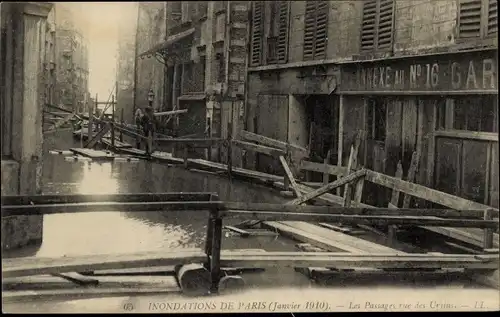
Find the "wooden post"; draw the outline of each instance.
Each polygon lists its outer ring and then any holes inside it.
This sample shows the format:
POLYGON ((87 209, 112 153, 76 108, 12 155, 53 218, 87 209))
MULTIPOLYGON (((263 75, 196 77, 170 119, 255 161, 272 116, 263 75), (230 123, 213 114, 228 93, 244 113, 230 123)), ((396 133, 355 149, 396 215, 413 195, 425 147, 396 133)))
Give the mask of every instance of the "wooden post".
MULTIPOLYGON (((287 178, 287 174, 285 171, 284 180, 284 189, 285 191, 289 191, 290 184, 290 180, 288 176, 287 178)), ((286 146, 285 157, 285 161, 288 166, 290 159, 289 161, 290 151, 289 143, 288 142, 286 146)))
MULTIPOLYGON (((94 106, 93 104, 90 108, 92 109, 89 111, 88 132, 88 140, 91 140, 93 136, 94 115, 94 107, 97 108, 97 101, 98 96, 96 93, 96 101, 94 106)), ((83 126, 82 127, 83 129, 83 126)))
MULTIPOLYGON (((347 168, 347 172, 346 176, 350 174, 353 169, 354 171, 357 167, 357 159, 359 147, 361 143, 361 139, 363 138, 364 134, 362 130, 357 133, 354 144, 351 148, 350 156, 347 168)), ((348 183, 348 184, 345 185, 344 194, 344 207, 349 207, 351 206, 352 196, 352 185, 348 183)))
MULTIPOLYGON (((124 110, 122 107, 121 112, 121 119, 120 119, 122 127, 124 124, 124 110)), ((123 134, 122 130, 120 130, 120 134, 119 139, 120 137, 120 142, 123 142, 123 134)))
MULTIPOLYGON (((484 231, 484 243, 483 248, 485 249, 489 249, 493 248, 493 230, 490 228, 485 228, 484 231)), ((492 214, 492 210, 490 209, 488 209, 484 211, 484 220, 491 220, 493 219, 492 214)))
POLYGON ((324 164, 323 179, 323 184, 325 185, 329 183, 329 174, 327 172, 327 165, 329 164, 329 160, 331 155, 331 150, 328 150, 326 157, 324 160, 324 164))
POLYGON ((229 180, 232 180, 232 124, 228 124, 228 128, 227 147, 227 160, 228 176, 229 180))
POLYGON ((186 144, 184 144, 183 149, 184 168, 187 169, 188 167, 188 145, 186 144))
MULTIPOLYGON (((338 130, 338 145, 337 162, 337 166, 341 167, 342 165, 343 151, 343 142, 344 124, 343 126, 344 114, 343 95, 340 95, 339 100, 339 114, 338 119, 339 117, 338 130)), ((341 189, 340 187, 336 189, 337 196, 341 196, 341 189)))
POLYGON ((222 239, 222 219, 219 214, 219 209, 215 209, 211 211, 212 228, 212 244, 210 260, 211 284, 211 293, 217 293, 221 276, 220 257, 221 253, 222 239))
MULTIPOLYGON (((393 189, 390 203, 388 204, 388 208, 398 209, 396 208, 398 208, 400 193, 397 189, 393 189)), ((389 225, 388 228, 388 240, 391 245, 395 242, 396 238, 397 226, 395 225, 389 225)), ((397 165, 397 168, 395 178, 400 179, 402 179, 403 174, 403 170, 401 161, 399 161, 397 165)))
MULTIPOLYGON (((407 181, 410 182, 414 182, 415 177, 417 168, 418 167, 418 163, 420 159, 420 154, 417 150, 416 152, 413 152, 410 167, 408 173, 407 181)), ((408 208, 410 204, 411 199, 411 195, 405 194, 403 200, 403 204, 402 208, 408 208)))
POLYGON ((111 103, 112 109, 111 127, 111 145, 114 149, 115 145, 115 123, 114 125, 115 117, 115 97, 116 96, 112 95, 112 105, 111 103))

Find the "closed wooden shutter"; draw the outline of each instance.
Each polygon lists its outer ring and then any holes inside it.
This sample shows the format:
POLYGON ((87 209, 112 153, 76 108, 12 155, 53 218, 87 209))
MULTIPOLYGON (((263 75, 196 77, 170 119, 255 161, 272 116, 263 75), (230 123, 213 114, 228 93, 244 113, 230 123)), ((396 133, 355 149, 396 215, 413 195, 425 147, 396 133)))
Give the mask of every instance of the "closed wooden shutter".
POLYGON ((321 59, 326 57, 328 26, 328 1, 307 1, 306 5, 304 33, 304 45, 303 60, 321 59))
POLYGON ((252 17, 251 40, 251 47, 250 66, 257 66, 261 64, 262 59, 263 33, 263 29, 264 25, 263 21, 264 15, 264 1, 254 1, 253 4, 252 17))
POLYGON ((488 15, 488 24, 487 33, 488 35, 496 33, 498 33, 498 17, 497 12, 498 14, 497 7, 498 5, 497 0, 489 0, 488 15))
POLYGON ((393 0, 381 0, 379 8, 378 24, 377 31, 377 48, 385 48, 390 47, 392 43, 393 33, 393 7, 394 3, 393 0))
POLYGON ((364 50, 369 50, 375 48, 375 31, 377 12, 377 5, 375 0, 370 1, 365 1, 363 8, 363 13, 361 33, 361 48, 364 50))
POLYGON ((459 36, 462 38, 479 37, 481 34, 481 0, 460 0, 459 17, 459 36))
POLYGON ((279 6, 279 29, 277 45, 277 58, 279 63, 286 63, 288 59, 289 31, 288 33, 289 27, 290 5, 290 1, 280 1, 279 6))

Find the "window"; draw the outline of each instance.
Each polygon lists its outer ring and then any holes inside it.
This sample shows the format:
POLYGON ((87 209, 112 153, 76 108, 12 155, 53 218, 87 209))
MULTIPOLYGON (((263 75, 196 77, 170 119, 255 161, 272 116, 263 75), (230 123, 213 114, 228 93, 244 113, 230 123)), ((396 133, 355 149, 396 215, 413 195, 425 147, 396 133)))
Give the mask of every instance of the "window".
POLYGON ((267 40, 267 63, 286 63, 288 55, 289 21, 290 10, 289 9, 289 1, 274 1, 270 2, 270 12, 271 20, 269 26, 269 36, 267 40))
POLYGON ((225 10, 227 5, 227 1, 215 1, 214 4, 214 12, 217 13, 218 13, 225 10))
POLYGON ((217 82, 220 83, 224 82, 225 80, 225 61, 223 53, 218 53, 216 54, 217 70, 217 82))
POLYGON ((366 50, 383 49, 390 48, 393 40, 393 22, 394 0, 369 0, 364 2, 361 32, 361 49, 366 50))
POLYGON ((460 0, 459 15, 459 38, 479 38, 493 35, 498 32, 497 4, 497 0, 460 0))
POLYGON ((216 19, 215 42, 224 41, 225 35, 225 23, 226 15, 224 14, 219 14, 221 15, 217 15, 216 19))
POLYGON ((309 60, 322 59, 326 58, 326 54, 328 23, 328 1, 307 1, 305 11, 304 42, 303 60, 309 60))
POLYGON ((386 114, 387 110, 386 105, 382 100, 377 98, 373 98, 368 100, 368 113, 367 117, 368 121, 367 123, 368 133, 368 138, 375 141, 385 142, 386 136, 386 114))
POLYGON ((497 132, 498 118, 498 106, 497 99, 489 94, 482 96, 470 96, 451 99, 443 99, 438 101, 437 108, 436 128, 439 130, 460 130, 484 132, 497 132))
POLYGON ((191 2, 183 1, 182 2, 182 6, 181 19, 181 23, 186 23, 191 22, 191 2))
POLYGON ((259 66, 262 62, 262 49, 263 43, 262 39, 264 35, 263 29, 264 23, 264 1, 253 1, 252 4, 252 19, 251 34, 250 39, 251 43, 250 54, 250 66, 259 66))

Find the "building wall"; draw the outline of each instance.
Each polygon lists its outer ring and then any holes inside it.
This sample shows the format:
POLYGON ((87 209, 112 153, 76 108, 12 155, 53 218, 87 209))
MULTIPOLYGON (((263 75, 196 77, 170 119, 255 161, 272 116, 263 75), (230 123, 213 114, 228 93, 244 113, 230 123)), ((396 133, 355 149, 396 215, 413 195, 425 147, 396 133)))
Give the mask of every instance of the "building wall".
MULTIPOLYGON (((350 147, 358 130, 367 128, 367 100, 373 93, 345 96, 340 86, 344 80, 343 75, 355 70, 358 64, 373 60, 373 68, 381 67, 383 60, 389 58, 453 52, 460 50, 492 48, 497 49, 497 31, 491 27, 496 24, 495 12, 496 2, 487 0, 465 0, 470 7, 472 2, 482 1, 483 6, 490 3, 490 29, 482 31, 481 36, 467 36, 461 26, 460 1, 452 0, 433 1, 429 0, 381 0, 372 8, 382 8, 377 14, 382 19, 387 18, 390 28, 386 35, 376 36, 376 32, 367 28, 363 18, 370 7, 370 1, 327 1, 326 10, 323 2, 307 1, 289 1, 289 18, 285 40, 287 52, 280 60, 272 60, 272 42, 268 37, 273 36, 274 28, 283 26, 270 24, 277 20, 270 16, 274 1, 255 1, 251 24, 248 84, 248 96, 246 106, 246 119, 247 129, 271 137, 277 132, 287 128, 289 141, 302 143, 309 138, 307 107, 303 101, 309 95, 330 95, 332 99, 339 97, 334 94, 341 94, 342 114, 342 155, 346 165, 350 147), (314 58, 307 52, 311 42, 305 36, 305 32, 316 28, 306 21, 324 21, 324 29, 317 27, 316 33, 325 35, 316 39, 319 48, 326 47, 325 51, 318 50, 314 58), (270 112, 286 112, 282 108, 288 109, 288 121, 285 116, 276 122, 265 123, 270 112), (369 34, 375 34, 372 48, 369 44, 369 34), (262 124, 274 124, 276 128, 259 127, 262 124), (310 12, 312 18, 307 19, 306 12, 310 12), (282 100, 277 104, 274 100, 282 100)), ((398 160, 402 160, 405 174, 408 170, 412 152, 418 143, 425 155, 421 155, 416 181, 433 187, 434 159, 428 154, 434 143, 435 101, 414 97, 403 98, 394 93, 390 96, 378 93, 387 105, 386 122, 378 123, 385 127, 386 141, 383 146, 366 139, 360 153, 363 163, 376 170, 394 175, 398 160)), ((426 63, 431 67, 435 62, 431 56, 427 62, 420 62, 418 80, 423 82, 426 63)), ((491 193, 492 201, 496 199, 498 185, 493 180, 491 193)), ((467 77, 467 67, 464 63, 461 70, 463 79, 467 77)), ((479 64, 474 64, 478 77, 482 74, 479 64)), ((465 60, 466 56, 456 55, 455 60, 465 60)), ((387 90, 389 86, 385 87, 377 86, 378 90, 387 90)), ((283 8, 286 1, 280 1, 278 6, 283 8)), ((486 26, 487 19, 483 19, 482 28, 486 26)), ((438 59, 446 64, 446 57, 438 59)), ((287 16, 280 11, 281 17, 287 16)), ((411 62, 402 60, 402 64, 411 62)), ((488 176, 491 181, 495 176, 488 176)))
MULTIPOLYGON (((159 44, 165 40, 166 25, 165 20, 165 10, 163 2, 140 2, 138 8, 138 15, 139 17, 137 29, 137 51, 139 54, 148 50, 159 44)), ((138 58, 137 63, 136 101, 136 107, 145 107, 148 103, 148 92, 152 89, 155 95, 153 105, 155 109, 163 109, 164 102, 163 97, 164 65, 158 61, 154 58, 138 58)))
MULTIPOLYGON (((2 129, 2 152, 1 195, 32 195, 41 193, 42 154, 43 138, 42 128, 43 106, 45 101, 44 68, 44 61, 45 37, 47 29, 47 17, 52 7, 52 3, 43 3, 28 2, 24 3, 2 3, 1 18, 1 30, 0 41, 2 48, 0 56, 1 84, 0 89, 2 129)), ((1 226, 2 234, 2 250, 18 249, 32 243, 41 244, 43 233, 43 216, 11 216, 2 218, 1 226)))
POLYGON ((56 82, 55 103, 79 111, 84 111, 85 104, 88 98, 88 82, 89 74, 88 51, 88 45, 86 37, 86 26, 84 21, 79 14, 78 5, 71 3, 57 3, 54 9, 55 19, 56 62, 56 82))
POLYGON ((134 102, 135 68, 136 46, 135 44, 137 24, 137 4, 132 2, 132 6, 128 11, 124 10, 124 16, 121 16, 118 32, 118 47, 117 70, 117 80, 118 84, 117 101, 117 112, 119 116, 122 108, 125 122, 133 122, 134 102))

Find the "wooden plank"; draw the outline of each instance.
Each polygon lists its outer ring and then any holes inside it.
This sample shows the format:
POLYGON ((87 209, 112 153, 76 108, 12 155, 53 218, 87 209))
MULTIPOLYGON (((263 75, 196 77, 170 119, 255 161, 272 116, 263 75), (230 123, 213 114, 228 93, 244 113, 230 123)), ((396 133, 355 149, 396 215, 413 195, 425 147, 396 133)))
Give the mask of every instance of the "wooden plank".
POLYGON ((269 221, 264 223, 263 222, 263 226, 277 231, 282 235, 289 238, 299 241, 304 242, 323 249, 328 251, 337 252, 340 250, 343 250, 347 252, 360 253, 365 252, 357 247, 356 247, 337 241, 327 238, 321 236, 316 234, 307 232, 303 230, 292 227, 285 223, 269 221))
MULTIPOLYGON (((367 169, 365 179, 373 183, 381 185, 389 188, 396 189, 404 193, 409 194, 415 197, 430 201, 450 208, 462 210, 471 209, 489 209, 492 207, 449 194, 417 184, 408 182, 403 180, 399 180, 393 177, 367 169)), ((498 209, 494 208, 494 212, 498 212, 498 209)))
MULTIPOLYGON (((337 167, 340 168, 342 167, 343 156, 344 128, 344 96, 342 95, 340 96, 339 97, 339 110, 338 131, 338 142, 337 163, 337 167)), ((341 190, 341 188, 337 188, 337 190, 336 195, 341 196, 342 195, 341 190)))
POLYGON ((243 237, 247 237, 251 234, 249 232, 243 229, 238 228, 231 226, 224 226, 224 228, 230 230, 239 234, 243 237))
POLYGON ((343 176, 347 174, 347 168, 342 166, 338 166, 318 163, 302 160, 300 163, 299 168, 302 170, 317 172, 322 173, 327 173, 331 175, 339 176, 343 176))
MULTIPOLYGON (((240 133, 241 138, 247 141, 251 141, 255 142, 260 143, 263 145, 276 148, 282 150, 282 151, 286 151, 287 143, 285 142, 266 137, 258 134, 243 130, 241 130, 240 133)), ((291 148, 291 150, 297 150, 301 152, 308 153, 308 149, 293 144, 289 144, 291 148)))
POLYGON ((74 257, 49 258, 35 257, 30 257, 6 259, 2 259, 2 272, 4 277, 15 277, 35 275, 97 270, 110 269, 119 269, 132 268, 146 266, 150 267, 193 263, 197 262, 200 263, 206 260, 206 254, 200 250, 189 250, 191 251, 173 252, 163 252, 159 253, 147 252, 133 254, 117 255, 90 255, 74 257))
POLYGON ((317 197, 333 189, 343 185, 357 179, 357 178, 361 177, 365 174, 364 169, 355 172, 326 185, 320 188, 308 193, 303 196, 296 199, 286 204, 299 205, 317 197))
POLYGON ((353 224, 363 224, 367 222, 382 225, 417 226, 440 226, 480 228, 494 228, 498 227, 498 221, 490 220, 460 219, 446 219, 434 217, 421 217, 399 216, 378 216, 356 215, 334 214, 310 213, 289 213, 266 211, 251 211, 237 210, 239 211, 228 210, 223 213, 224 217, 237 218, 241 217, 250 218, 254 220, 271 221, 297 221, 320 222, 337 222, 353 224))
POLYGON ((302 196, 302 194, 298 188, 294 177, 293 174, 288 165, 285 158, 282 156, 280 156, 279 159, 285 171, 287 177, 294 192, 297 198, 302 196))
MULTIPOLYGON (((388 205, 389 208, 392 208, 397 209, 399 204, 400 193, 397 189, 393 189, 392 191, 392 195, 390 203, 388 205)), ((387 233, 389 243, 392 245, 396 240, 397 231, 398 227, 394 225, 390 225, 389 227, 388 225, 388 235, 387 233)), ((396 179, 402 179, 403 174, 403 170, 401 161, 398 161, 397 168, 395 176, 396 179)))
POLYGON ((447 137, 451 138, 466 139, 486 141, 497 142, 499 141, 498 137, 498 133, 485 132, 471 131, 458 131, 460 130, 449 131, 441 130, 433 132, 433 136, 447 137))
POLYGON ((161 112, 156 112, 152 115, 157 116, 175 115, 186 113, 188 112, 188 109, 180 109, 182 110, 177 110, 161 112))
MULTIPOLYGON (((418 152, 413 152, 410 167, 408 172, 407 181, 413 183, 415 180, 416 173, 418 166, 418 165, 420 158, 420 153, 418 152)), ((404 195, 403 204, 403 208, 408 208, 410 204, 411 199, 411 195, 406 194, 404 195)))
POLYGON ((351 228, 348 228, 336 226, 328 223, 319 223, 319 226, 333 230, 339 232, 343 233, 348 234, 351 232, 351 228))
POLYGON ((172 144, 182 144, 182 145, 194 148, 204 148, 212 146, 217 146, 221 145, 224 140, 219 138, 163 138, 157 138, 153 140, 159 144, 169 145, 172 144))
MULTIPOLYGON (((362 130, 357 133, 354 144, 351 148, 351 151, 349 160, 347 168, 347 174, 350 174, 353 169, 354 171, 357 167, 358 163, 357 164, 358 158, 358 153, 362 138, 363 140, 364 138, 364 130, 363 132, 362 130)), ((352 185, 348 183, 345 185, 344 194, 344 206, 346 207, 350 207, 352 199, 352 185)))
POLYGON ((362 268, 366 267, 383 268, 458 268, 477 269, 481 270, 488 269, 492 270, 498 268, 498 256, 493 256, 488 259, 477 259, 471 255, 464 257, 457 255, 422 255, 408 254, 390 255, 386 254, 382 255, 368 254, 343 254, 324 252, 317 254, 310 252, 305 252, 301 255, 300 252, 290 252, 287 254, 283 252, 267 252, 258 254, 225 254, 221 259, 222 265, 231 266, 258 267, 280 266, 281 267, 339 267, 362 268))
POLYGON ((331 150, 328 150, 326 157, 324 160, 324 164, 323 162, 325 168, 324 169, 325 171, 323 173, 323 184, 326 185, 329 183, 329 174, 325 172, 326 170, 326 166, 328 165, 329 159, 331 155, 331 150))
POLYGON ((48 132, 54 131, 56 130, 60 127, 72 120, 74 118, 75 114, 70 114, 63 119, 61 119, 57 122, 51 127, 47 130, 45 131, 48 132))
MULTIPOLYGON (((464 219, 473 218, 483 220, 484 211, 480 210, 463 210, 463 211, 451 209, 431 209, 409 208, 400 208, 396 209, 392 208, 366 207, 368 208, 358 207, 321 206, 297 205, 284 204, 262 203, 224 202, 224 209, 236 211, 241 210, 249 212, 252 211, 267 211, 287 213, 308 213, 331 214, 381 216, 396 216, 427 217, 456 218, 464 219)), ((493 220, 497 222, 498 218, 493 220)))
POLYGON ((71 151, 76 154, 91 158, 95 160, 113 160, 115 157, 115 155, 111 153, 91 149, 81 148, 70 148, 70 152, 71 151))
POLYGON ((156 212, 170 210, 196 210, 201 211, 221 205, 221 202, 212 201, 196 202, 177 202, 110 202, 88 203, 60 204, 28 205, 3 205, 1 208, 3 217, 9 216, 30 215, 41 215, 67 213, 90 212, 130 211, 145 212, 156 212))
POLYGON ((282 150, 269 147, 255 144, 247 142, 237 140, 233 140, 232 143, 237 146, 245 150, 252 151, 259 153, 265 154, 274 157, 278 158, 277 157, 285 155, 285 152, 282 150))
MULTIPOLYGON (((83 146, 86 148, 93 148, 108 132, 111 128, 111 127, 109 123, 106 123, 103 128, 99 131, 98 131, 96 135, 90 138, 88 142, 83 146)), ((110 145, 114 146, 113 144, 110 145)))
MULTIPOLYGON (((483 249, 489 249, 493 248, 493 238, 494 238, 493 234, 493 230, 490 228, 485 228, 484 231, 484 240, 483 249)), ((484 220, 492 220, 493 218, 490 210, 485 210, 484 215, 484 220)))

